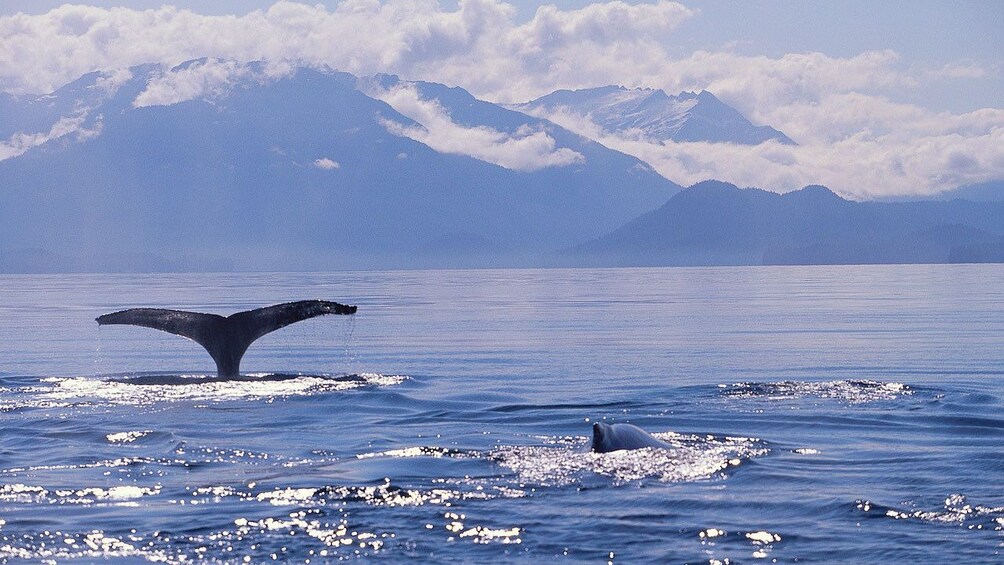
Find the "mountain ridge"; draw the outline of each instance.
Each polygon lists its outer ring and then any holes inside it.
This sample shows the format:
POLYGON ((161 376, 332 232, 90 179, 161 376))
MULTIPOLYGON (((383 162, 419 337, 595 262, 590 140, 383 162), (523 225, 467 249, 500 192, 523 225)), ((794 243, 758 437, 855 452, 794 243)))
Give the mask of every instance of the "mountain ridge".
MULTIPOLYGON (((442 151, 399 133, 422 129, 423 125, 357 88, 359 77, 330 70, 297 68, 285 71, 202 59, 168 70, 139 66, 122 75, 91 74, 51 95, 6 103, 33 105, 54 124, 36 129, 18 155, 0 162, 0 240, 6 257, 17 257, 17 250, 43 248, 62 256, 168 257, 224 258, 236 269, 360 268, 421 267, 433 256, 437 265, 512 264, 602 233, 659 204, 680 189, 639 160, 527 115, 523 123, 532 134, 521 137, 491 127, 520 117, 508 110, 482 107, 484 123, 456 131, 480 135, 497 150, 545 155, 565 151, 583 156, 582 160, 526 171, 510 169, 467 154, 442 151), (477 254, 484 249, 501 250, 488 261, 477 254)), ((454 93, 467 102, 474 100, 466 91, 454 93)))
POLYGON ((672 96, 659 89, 640 88, 628 89, 622 86, 605 86, 574 90, 560 90, 525 103, 512 105, 512 108, 543 117, 560 112, 571 112, 594 123, 605 134, 639 134, 654 141, 734 143, 748 145, 756 145, 770 140, 789 145, 796 144, 787 135, 769 126, 756 126, 735 109, 722 102, 709 91, 687 92, 672 96))
POLYGON ((754 188, 741 189, 729 183, 711 180, 698 183, 681 191, 660 208, 644 214, 604 236, 562 251, 561 258, 568 265, 734 265, 994 262, 1004 261, 1004 203, 988 204, 963 200, 898 203, 856 202, 844 199, 823 186, 813 185, 783 195, 754 188))
MULTIPOLYGON (((953 200, 891 203, 849 201, 817 184, 784 195, 707 180, 682 191, 643 162, 539 117, 478 99, 462 88, 386 75, 360 77, 332 70, 202 58, 171 67, 142 65, 118 71, 89 73, 45 96, 0 95, 0 198, 0 272, 239 270, 652 264, 656 265, 1004 261, 1004 203, 971 203, 957 196, 999 201, 999 181, 941 194, 953 200)), ((647 119, 646 105, 664 108, 669 96, 662 91, 606 87, 601 91, 636 98, 639 120, 647 119)), ((702 91, 673 99, 691 108, 714 95, 702 91)))

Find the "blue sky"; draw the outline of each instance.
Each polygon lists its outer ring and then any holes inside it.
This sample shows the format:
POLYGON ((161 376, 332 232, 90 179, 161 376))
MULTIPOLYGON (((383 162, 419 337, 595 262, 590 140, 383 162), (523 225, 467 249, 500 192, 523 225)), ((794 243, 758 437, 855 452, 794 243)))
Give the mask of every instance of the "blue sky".
MULTIPOLYGON (((125 78, 119 70, 142 63, 174 64, 204 56, 233 61, 267 60, 333 68, 364 76, 382 72, 463 87, 479 98, 502 103, 523 102, 561 88, 584 88, 614 84, 662 89, 671 94, 707 89, 757 123, 775 126, 797 142, 798 147, 659 144, 628 136, 600 138, 587 116, 551 115, 554 122, 646 161, 666 177, 685 184, 708 178, 726 178, 739 184, 783 191, 818 182, 858 197, 934 192, 967 183, 1004 178, 1004 1, 781 1, 657 0, 650 2, 560 0, 546 5, 520 1, 352 0, 302 3, 267 0, 214 2, 143 0, 126 3, 104 0, 69 7, 52 0, 5 0, 0 3, 0 91, 41 95, 95 69, 109 74, 109 85, 125 78)), ((204 77, 176 77, 168 83, 192 89, 229 75, 223 67, 206 65, 204 77)))

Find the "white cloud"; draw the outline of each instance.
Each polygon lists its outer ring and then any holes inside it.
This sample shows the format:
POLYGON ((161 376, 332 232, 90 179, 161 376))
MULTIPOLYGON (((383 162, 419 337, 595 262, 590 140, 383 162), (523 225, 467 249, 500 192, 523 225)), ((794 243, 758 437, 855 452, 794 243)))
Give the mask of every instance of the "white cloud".
POLYGON ((868 97, 863 101, 852 95, 849 100, 839 97, 823 104, 834 108, 824 111, 827 116, 838 115, 840 106, 851 105, 850 117, 834 117, 837 123, 859 120, 864 124, 873 119, 878 127, 848 133, 841 138, 814 140, 795 146, 771 142, 753 146, 716 143, 661 143, 628 133, 617 135, 606 134, 586 117, 564 112, 548 114, 549 119, 573 131, 592 138, 609 147, 635 156, 649 163, 662 175, 686 185, 710 178, 725 180, 741 186, 751 186, 784 192, 810 184, 823 184, 846 196, 861 199, 892 195, 931 194, 961 185, 995 179, 1004 169, 1004 110, 983 110, 963 115, 935 114, 914 106, 894 104, 877 112, 888 121, 879 120, 867 107, 868 97), (898 120, 906 122, 901 128, 894 128, 892 122, 898 120), (866 106, 863 110, 851 102, 866 106))
POLYGON ((54 140, 74 135, 77 141, 83 141, 94 137, 100 134, 103 123, 100 115, 90 127, 84 127, 88 116, 87 112, 82 112, 71 117, 64 117, 60 119, 46 132, 30 133, 18 132, 5 141, 0 141, 0 161, 20 155, 33 148, 54 140))
POLYGON ((454 122, 447 111, 435 100, 423 100, 414 85, 403 84, 391 89, 371 93, 376 97, 387 103, 400 113, 422 125, 406 125, 382 118, 381 123, 393 134, 410 138, 426 145, 439 152, 466 155, 510 169, 521 171, 534 171, 546 167, 565 166, 585 161, 584 156, 568 148, 556 148, 556 142, 546 131, 523 125, 512 135, 483 126, 467 127, 454 122))
MULTIPOLYGON (((528 21, 518 22, 515 7, 498 0, 460 0, 454 10, 432 0, 346 0, 333 9, 286 0, 241 16, 206 16, 171 7, 143 10, 66 5, 41 15, 14 15, 0 18, 0 91, 46 93, 87 72, 155 62, 170 67, 202 56, 237 61, 263 60, 332 67, 362 76, 382 72, 465 87, 479 97, 502 102, 521 102, 557 89, 615 84, 662 88, 671 93, 706 88, 756 122, 777 127, 801 144, 796 148, 755 147, 629 146, 672 180, 685 183, 704 174, 780 190, 806 183, 825 183, 845 193, 859 195, 893 192, 932 192, 960 179, 966 182, 1004 177, 1000 151, 1000 108, 957 114, 935 112, 889 99, 899 93, 996 76, 1002 71, 973 61, 950 61, 935 69, 905 65, 894 51, 878 50, 840 57, 817 53, 792 53, 779 56, 749 56, 726 49, 682 54, 673 41, 673 31, 700 13, 679 3, 662 0, 639 5, 610 0, 571 10, 542 5, 528 21)), ((482 148, 496 147, 480 157, 530 168, 543 156, 558 154, 546 132, 535 132, 518 139, 503 139, 498 132, 446 128, 448 119, 401 131, 448 151, 462 151, 456 140, 482 148), (538 156, 528 161, 506 161, 498 153, 538 156)), ((244 76, 217 61, 189 71, 167 74, 137 98, 137 105, 160 104, 223 93, 244 76)), ((6 153, 36 142, 32 137, 5 141, 6 153)), ((630 139, 610 142, 625 151, 630 139)))
POLYGON ((126 68, 118 68, 110 71, 97 78, 93 87, 101 91, 106 97, 111 97, 123 85, 132 79, 133 75, 130 69, 126 68))
MULTIPOLYGON (((345 0, 334 9, 280 0, 267 10, 256 10, 242 16, 206 16, 168 6, 153 10, 65 5, 42 15, 19 14, 0 18, 0 89, 22 93, 48 92, 92 70, 120 68, 146 63, 160 63, 170 66, 203 56, 234 60, 292 60, 302 63, 329 66, 357 74, 391 72, 414 78, 429 78, 464 85, 482 94, 538 94, 550 86, 542 75, 552 74, 551 82, 579 67, 591 53, 609 53, 599 65, 616 68, 609 56, 619 54, 636 60, 694 12, 675 2, 633 5, 618 1, 595 4, 579 10, 563 10, 544 5, 528 23, 515 24, 516 9, 499 0, 462 0, 455 11, 446 11, 434 0, 345 0)), ((587 71, 596 65, 585 65, 582 70, 587 71)))
POLYGON ((331 170, 340 169, 341 167, 340 163, 329 158, 325 157, 323 158, 318 158, 313 161, 313 166, 319 169, 326 170, 331 170))
POLYGON ((134 107, 170 105, 202 97, 216 98, 224 95, 242 80, 250 80, 262 84, 285 75, 292 71, 293 67, 285 62, 267 64, 260 70, 239 62, 214 59, 208 59, 193 62, 185 66, 165 71, 150 79, 146 87, 133 102, 134 107))

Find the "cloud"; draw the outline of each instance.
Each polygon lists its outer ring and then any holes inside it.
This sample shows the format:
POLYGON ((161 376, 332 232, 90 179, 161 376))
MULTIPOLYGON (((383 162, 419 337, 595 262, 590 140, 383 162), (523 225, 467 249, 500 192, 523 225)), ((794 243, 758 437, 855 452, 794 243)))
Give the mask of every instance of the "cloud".
MULTIPOLYGON (((1000 75, 1001 68, 970 60, 942 62, 936 69, 904 63, 897 52, 879 49, 841 57, 811 52, 772 56, 739 54, 730 47, 686 53, 673 43, 674 31, 701 15, 697 10, 666 0, 637 4, 605 0, 576 10, 543 5, 528 20, 519 22, 514 6, 498 0, 461 0, 451 9, 433 0, 344 0, 333 9, 285 0, 240 16, 207 16, 169 6, 147 10, 65 5, 40 15, 19 14, 0 18, 0 90, 21 93, 46 93, 88 72, 156 62, 169 67, 201 56, 232 61, 266 60, 276 65, 326 66, 364 76, 386 71, 410 80, 429 80, 462 86, 481 98, 501 102, 522 102, 558 89, 620 84, 629 87, 656 87, 671 92, 707 89, 755 122, 779 128, 799 143, 799 148, 748 147, 644 146, 629 139, 608 140, 615 148, 629 148, 674 181, 686 182, 704 173, 779 190, 801 183, 825 183, 847 194, 930 193, 954 182, 1004 177, 1000 153, 1000 107, 959 114, 936 112, 895 101, 894 96, 936 86, 959 85, 1000 75), (962 162, 947 155, 966 155, 967 167, 962 162)), ((446 151, 461 151, 460 138, 480 148, 482 158, 525 168, 561 153, 545 131, 507 140, 490 131, 446 129, 449 121, 421 122, 426 129, 405 128, 398 131, 446 151), (515 155, 537 155, 522 162, 515 155), (503 146, 514 158, 501 157, 503 146)), ((137 98, 137 105, 160 104, 222 94, 245 78, 236 67, 218 61, 165 75, 137 98)), ((4 142, 8 153, 35 141, 21 138, 4 142)))
POLYGON ((102 74, 97 78, 93 87, 101 91, 105 97, 110 97, 124 84, 133 79, 133 75, 130 69, 126 68, 118 68, 102 74))
POLYGON ((331 170, 340 169, 341 167, 340 163, 329 158, 325 157, 323 158, 318 158, 313 161, 313 166, 319 169, 324 170, 331 170))
POLYGON ((73 116, 60 118, 47 132, 30 133, 18 132, 5 141, 0 141, 0 161, 20 155, 33 148, 58 139, 73 135, 78 142, 93 138, 100 134, 103 122, 99 115, 89 127, 86 125, 88 114, 85 110, 73 116))
POLYGON ((371 93, 376 97, 387 103, 400 113, 421 125, 406 125, 382 118, 381 123, 393 134, 414 139, 439 152, 466 155, 510 169, 520 171, 533 171, 548 167, 563 166, 584 162, 584 156, 568 148, 556 148, 556 141, 543 130, 524 125, 517 129, 512 135, 483 126, 467 127, 454 122, 447 111, 435 100, 424 100, 413 85, 403 84, 391 89, 371 93))
POLYGON ((603 53, 609 48, 622 55, 644 56, 645 44, 653 44, 696 12, 674 2, 660 1, 653 4, 631 5, 618 1, 596 4, 575 11, 542 6, 528 23, 515 24, 516 8, 498 0, 462 0, 455 11, 445 10, 432 0, 346 0, 333 9, 281 0, 266 10, 256 10, 242 16, 206 16, 168 6, 152 10, 65 5, 40 15, 19 14, 0 18, 0 90, 22 93, 46 93, 92 70, 121 68, 146 63, 172 65, 205 56, 231 60, 291 60, 300 63, 329 66, 357 74, 395 73, 410 77, 462 83, 482 94, 510 92, 520 95, 540 93, 542 73, 558 76, 573 70, 590 52, 603 53), (528 73, 532 76, 513 85, 511 81, 528 73))
POLYGON ((785 145, 773 141, 754 146, 719 143, 681 143, 652 141, 635 132, 605 133, 587 117, 563 111, 546 114, 547 118, 566 128, 596 140, 609 147, 635 156, 647 162, 661 175, 686 185, 710 178, 726 180, 742 186, 753 186, 783 193, 810 184, 823 184, 848 197, 860 199, 897 195, 932 194, 962 185, 996 179, 1004 169, 1004 110, 981 110, 964 115, 935 114, 914 106, 882 103, 878 109, 868 109, 866 98, 840 96, 824 102, 825 113, 837 123, 874 120, 877 128, 849 132, 841 138, 808 141, 797 146, 785 145), (875 117, 874 112, 890 121, 902 120, 905 124, 899 129, 875 117), (850 117, 839 117, 839 108, 849 106, 850 117))
POLYGON ((286 75, 293 70, 292 66, 284 62, 265 64, 261 69, 233 61, 224 61, 217 59, 205 59, 193 62, 180 68, 175 68, 159 73, 149 80, 146 87, 133 102, 134 107, 170 105, 202 97, 217 98, 223 96, 242 80, 249 80, 258 84, 263 84, 286 75))

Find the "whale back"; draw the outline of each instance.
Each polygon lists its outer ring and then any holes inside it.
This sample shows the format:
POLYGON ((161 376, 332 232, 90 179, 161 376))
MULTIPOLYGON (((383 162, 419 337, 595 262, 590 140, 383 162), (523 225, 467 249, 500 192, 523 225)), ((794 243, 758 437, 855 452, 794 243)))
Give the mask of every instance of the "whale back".
POLYGON ((251 343, 266 334, 296 322, 327 314, 354 314, 358 308, 334 302, 318 300, 307 300, 280 304, 237 313, 226 317, 213 314, 154 308, 135 308, 103 315, 95 319, 99 325, 116 324, 134 325, 156 329, 188 338, 202 345, 216 362, 218 377, 232 378, 239 376, 239 367, 241 359, 251 343))
POLYGON ((608 424, 597 422, 593 424, 593 434, 591 450, 598 453, 607 453, 612 451, 638 449, 648 447, 669 448, 670 446, 638 427, 631 424, 620 423, 608 424))

